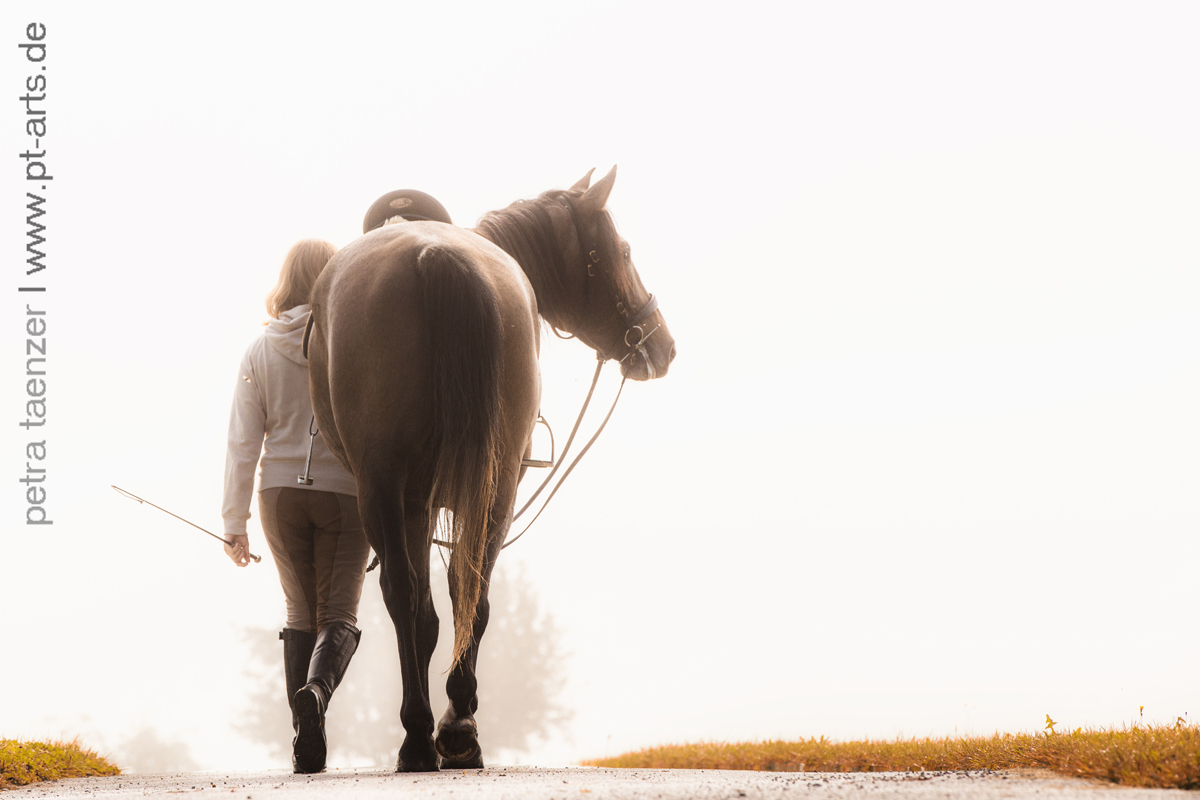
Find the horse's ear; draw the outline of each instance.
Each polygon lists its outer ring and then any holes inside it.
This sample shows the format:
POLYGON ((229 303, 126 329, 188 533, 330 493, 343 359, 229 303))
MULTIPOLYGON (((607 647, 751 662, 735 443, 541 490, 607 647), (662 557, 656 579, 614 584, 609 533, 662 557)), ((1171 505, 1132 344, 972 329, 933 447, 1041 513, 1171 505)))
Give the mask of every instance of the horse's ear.
POLYGON ((589 188, 591 175, 593 174, 595 168, 592 168, 578 181, 570 188, 570 191, 581 190, 579 191, 584 191, 589 188))
POLYGON ((593 215, 603 209, 614 184, 617 170, 615 164, 608 174, 598 182, 590 187, 579 200, 578 205, 585 215, 593 215))

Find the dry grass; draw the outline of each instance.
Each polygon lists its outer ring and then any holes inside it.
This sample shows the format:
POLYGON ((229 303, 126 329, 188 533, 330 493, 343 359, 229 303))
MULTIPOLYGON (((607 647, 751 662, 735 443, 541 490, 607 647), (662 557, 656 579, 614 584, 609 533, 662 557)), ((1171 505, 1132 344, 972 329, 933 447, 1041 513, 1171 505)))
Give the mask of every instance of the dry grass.
POLYGON ((1118 730, 1078 730, 1073 733, 1007 734, 973 738, 835 742, 824 739, 723 744, 705 743, 652 748, 612 758, 583 762, 590 766, 640 768, 726 769, 821 772, 962 770, 1040 768, 1071 776, 1093 778, 1129 786, 1200 789, 1200 726, 1179 724, 1172 726, 1135 726, 1118 730))
POLYGON ((77 740, 70 742, 24 742, 16 740, 0 739, 0 789, 12 788, 40 781, 89 776, 116 775, 121 773, 117 767, 93 751, 81 747, 77 740))

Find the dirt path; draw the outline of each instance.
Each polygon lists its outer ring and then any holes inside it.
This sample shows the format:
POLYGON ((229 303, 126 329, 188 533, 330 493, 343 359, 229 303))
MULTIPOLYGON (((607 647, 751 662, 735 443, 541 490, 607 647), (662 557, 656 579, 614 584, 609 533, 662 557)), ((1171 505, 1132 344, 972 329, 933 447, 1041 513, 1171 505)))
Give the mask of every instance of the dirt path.
POLYGON ((40 784, 4 792, 3 799, 124 797, 177 799, 178 794, 202 795, 210 800, 338 800, 351 797, 378 800, 439 798, 453 800, 583 800, 670 800, 824 798, 899 798, 915 800, 1037 798, 1041 800, 1163 800, 1194 797, 1186 791, 1133 789, 1035 774, 973 772, 836 774, 690 770, 622 770, 587 768, 548 769, 523 767, 404 775, 382 770, 348 770, 303 777, 280 771, 244 773, 195 773, 87 778, 40 784))

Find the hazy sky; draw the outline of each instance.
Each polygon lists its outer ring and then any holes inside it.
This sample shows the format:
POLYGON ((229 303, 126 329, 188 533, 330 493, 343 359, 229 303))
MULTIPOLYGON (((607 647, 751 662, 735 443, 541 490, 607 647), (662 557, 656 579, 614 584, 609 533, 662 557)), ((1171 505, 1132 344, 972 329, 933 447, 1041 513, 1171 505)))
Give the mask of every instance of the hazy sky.
MULTIPOLYGON (((1046 713, 1070 727, 1200 715, 1200 645, 1194 635, 1200 510, 1200 236, 1200 107, 1195 103, 1200 12, 1193 3, 848 3, 740 4, 382 3, 194 6, 17 2, 5 6, 0 138, 7 156, 0 213, 6 279, 1 538, 0 736, 84 735, 112 746, 144 724, 187 743, 202 766, 221 769, 271 764, 230 730, 248 689, 240 627, 282 625, 284 603, 271 562, 236 571, 213 541, 109 490, 114 482, 215 530, 218 526, 228 411, 238 360, 265 320, 263 300, 291 243, 309 235, 350 243, 370 202, 389 189, 418 188, 436 195, 463 226, 487 211, 620 165, 609 206, 676 338, 680 355, 663 381, 629 386, 606 433, 534 529, 504 556, 523 563, 573 652, 567 700, 577 711, 570 738, 547 744, 532 759, 554 764, 672 741, 820 735, 843 737, 1038 730, 1046 713), (47 504, 54 526, 25 526, 24 303, 25 135, 25 25, 46 24, 47 130, 47 294, 48 386, 47 504)), ((587 348, 551 339, 543 354, 544 411, 564 438, 593 367, 587 348)), ((251 549, 267 552, 255 518, 251 549)))

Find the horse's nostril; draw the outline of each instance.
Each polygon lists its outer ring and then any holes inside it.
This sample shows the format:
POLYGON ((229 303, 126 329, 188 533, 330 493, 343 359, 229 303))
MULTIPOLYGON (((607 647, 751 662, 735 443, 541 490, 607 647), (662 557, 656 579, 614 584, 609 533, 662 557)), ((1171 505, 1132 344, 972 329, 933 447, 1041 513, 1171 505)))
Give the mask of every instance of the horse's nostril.
POLYGON ((676 349, 675 345, 672 345, 669 355, 669 362, 674 360, 676 356, 676 349))

